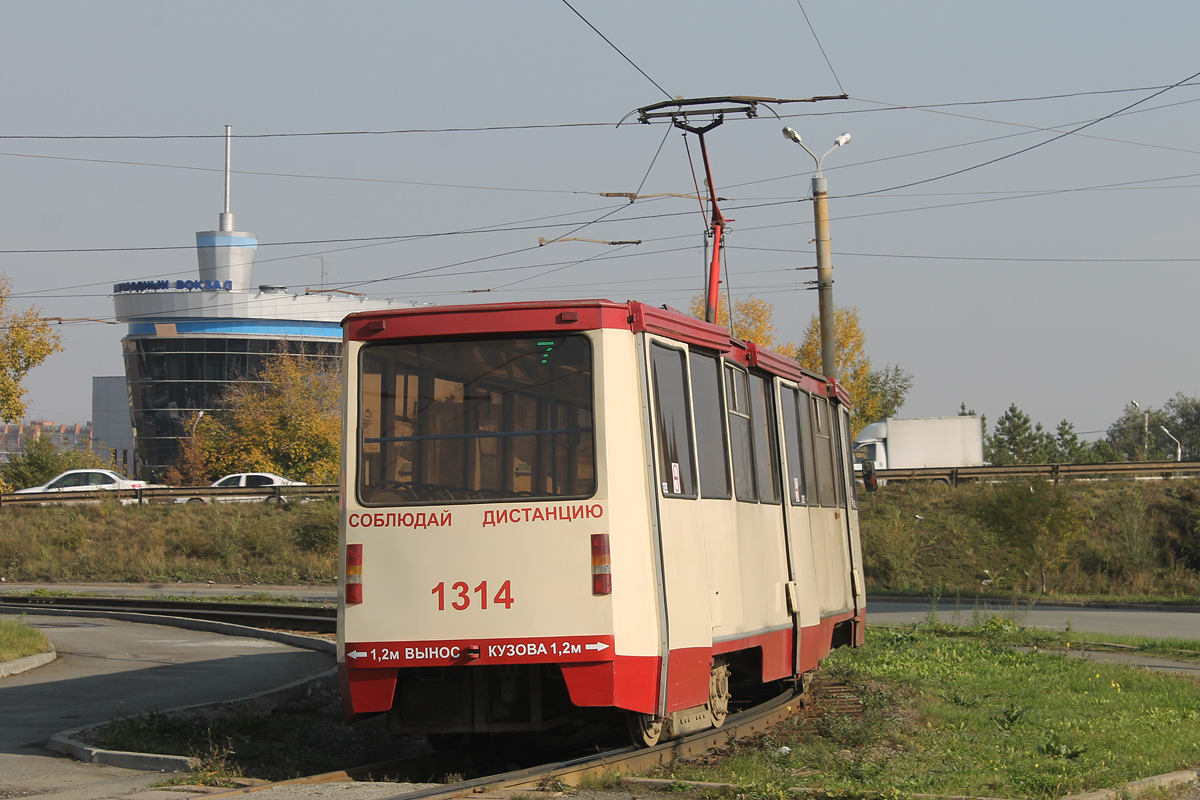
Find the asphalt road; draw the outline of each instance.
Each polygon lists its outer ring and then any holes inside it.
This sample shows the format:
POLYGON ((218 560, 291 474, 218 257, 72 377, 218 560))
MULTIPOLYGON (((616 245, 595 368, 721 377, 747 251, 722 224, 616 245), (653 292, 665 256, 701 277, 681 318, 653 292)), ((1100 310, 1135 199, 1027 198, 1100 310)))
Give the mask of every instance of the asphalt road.
MULTIPOLYGON (((1062 631, 1069 625, 1075 631, 1135 635, 1157 638, 1179 638, 1200 640, 1200 613, 1192 611, 1178 611, 1127 609, 1105 609, 1040 605, 1029 606, 1011 603, 994 602, 977 605, 972 601, 957 603, 945 601, 937 604, 937 618, 944 622, 971 623, 976 614, 999 615, 1011 618, 1019 625, 1062 631)), ((867 599, 867 623, 900 625, 924 621, 932 609, 930 602, 902 602, 867 599)))
POLYGON ((0 799, 36 795, 47 800, 85 800, 124 797, 162 779, 163 775, 81 762, 45 751, 44 744, 55 733, 137 713, 235 699, 264 692, 323 673, 333 666, 333 655, 259 639, 98 618, 26 615, 21 620, 44 631, 58 650, 59 658, 46 666, 0 679, 0 799))

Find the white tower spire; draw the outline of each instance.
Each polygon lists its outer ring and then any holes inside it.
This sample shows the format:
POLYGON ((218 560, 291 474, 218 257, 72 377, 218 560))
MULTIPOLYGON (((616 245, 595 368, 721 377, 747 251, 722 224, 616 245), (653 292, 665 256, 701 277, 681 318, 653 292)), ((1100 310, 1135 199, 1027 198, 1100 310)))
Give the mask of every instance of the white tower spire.
POLYGON ((253 233, 234 230, 234 216, 230 209, 231 159, 231 125, 225 125, 225 181, 224 210, 219 214, 219 230, 196 232, 196 238, 200 277, 202 281, 209 281, 213 287, 225 290, 248 290, 252 285, 253 279, 252 274, 257 241, 253 233))
POLYGON ((219 231, 233 231, 233 215, 230 209, 231 163, 231 125, 225 125, 225 184, 224 209, 219 218, 219 231))

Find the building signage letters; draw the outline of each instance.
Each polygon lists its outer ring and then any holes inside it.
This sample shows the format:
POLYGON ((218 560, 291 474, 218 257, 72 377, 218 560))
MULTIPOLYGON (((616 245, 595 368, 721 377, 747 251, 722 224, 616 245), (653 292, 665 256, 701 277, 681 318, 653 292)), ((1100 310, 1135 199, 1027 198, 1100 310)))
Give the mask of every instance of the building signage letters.
POLYGON ((114 284, 113 294, 129 293, 175 289, 175 290, 232 291, 232 281, 200 280, 150 280, 146 281, 133 281, 114 284))

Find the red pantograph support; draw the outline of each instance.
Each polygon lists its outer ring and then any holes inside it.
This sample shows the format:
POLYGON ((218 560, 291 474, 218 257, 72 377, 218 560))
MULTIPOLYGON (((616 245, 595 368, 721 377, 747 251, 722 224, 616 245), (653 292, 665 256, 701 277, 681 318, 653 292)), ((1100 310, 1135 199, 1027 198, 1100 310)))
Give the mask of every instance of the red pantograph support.
POLYGON ((726 221, 719 208, 705 142, 704 134, 722 123, 723 119, 719 117, 703 128, 694 128, 675 120, 673 125, 685 131, 696 134, 699 139, 712 210, 711 225, 713 240, 713 252, 709 270, 705 302, 705 322, 718 323, 718 314, 720 271, 720 253, 723 231, 726 221))

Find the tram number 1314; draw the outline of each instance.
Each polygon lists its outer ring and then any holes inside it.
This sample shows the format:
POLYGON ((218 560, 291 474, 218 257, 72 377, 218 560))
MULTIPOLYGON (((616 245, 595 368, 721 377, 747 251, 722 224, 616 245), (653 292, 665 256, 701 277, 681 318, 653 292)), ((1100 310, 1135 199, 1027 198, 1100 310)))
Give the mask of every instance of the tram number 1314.
MULTIPOLYGON (((489 607, 489 597, 488 582, 484 580, 472 589, 467 582, 458 581, 449 586, 450 608, 459 611, 467 610, 473 604, 472 595, 476 595, 479 608, 486 611, 489 607)), ((511 591, 511 580, 505 580, 490 601, 493 606, 502 606, 506 609, 510 609, 514 602, 511 591)), ((437 599, 438 611, 445 611, 447 606, 447 591, 446 582, 438 582, 431 592, 437 599)))

